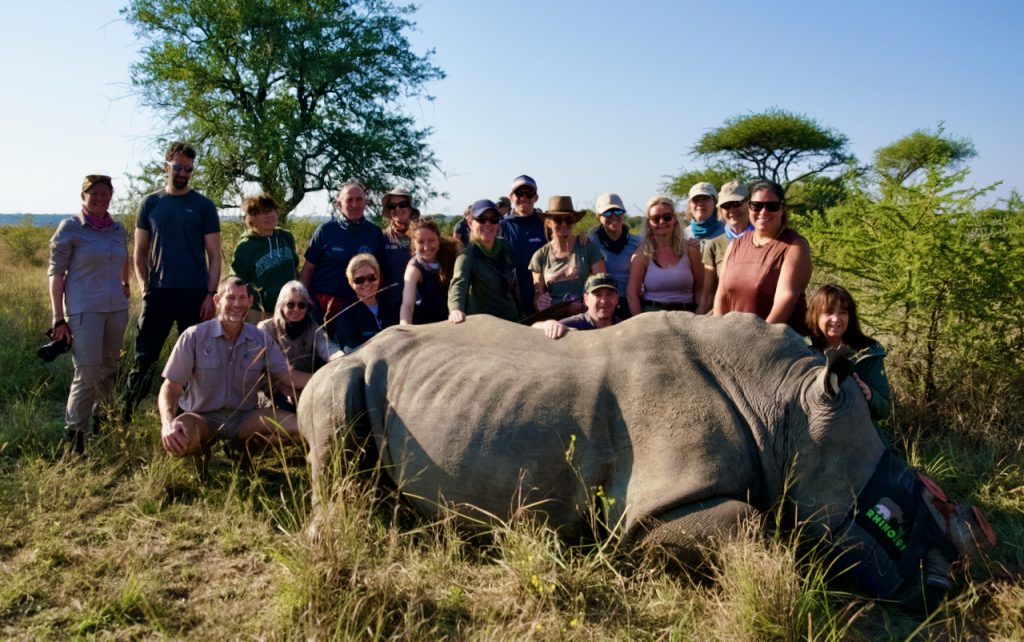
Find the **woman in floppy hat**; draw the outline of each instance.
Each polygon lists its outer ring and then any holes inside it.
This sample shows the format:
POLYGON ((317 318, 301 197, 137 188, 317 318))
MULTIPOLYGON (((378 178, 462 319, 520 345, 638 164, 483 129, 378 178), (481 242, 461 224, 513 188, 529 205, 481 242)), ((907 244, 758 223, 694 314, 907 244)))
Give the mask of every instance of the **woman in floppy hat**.
MULTIPOLYGON (((583 213, 575 211, 570 196, 550 196, 547 211, 541 214, 549 241, 534 253, 529 265, 534 285, 534 307, 539 313, 556 303, 582 297, 584 287, 587 277, 592 274, 606 271, 604 258, 596 244, 579 244, 572 230, 573 226, 583 217, 583 213)), ((565 316, 582 311, 582 302, 578 308, 570 311, 565 316)))
POLYGON ((685 240, 673 201, 666 196, 655 196, 648 200, 646 208, 647 222, 640 248, 633 256, 627 290, 630 311, 634 316, 643 312, 661 310, 674 310, 695 311, 703 286, 703 269, 698 248, 685 240))

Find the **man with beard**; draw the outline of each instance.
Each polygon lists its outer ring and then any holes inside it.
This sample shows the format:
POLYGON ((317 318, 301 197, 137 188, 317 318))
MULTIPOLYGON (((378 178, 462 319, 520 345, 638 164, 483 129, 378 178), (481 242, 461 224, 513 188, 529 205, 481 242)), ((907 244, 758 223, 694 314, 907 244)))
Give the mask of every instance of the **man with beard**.
POLYGON ((124 420, 128 424, 138 403, 150 391, 154 366, 172 327, 176 324, 178 333, 203 320, 211 319, 215 315, 214 297, 220 277, 221 263, 220 230, 218 214, 212 201, 188 186, 194 169, 195 149, 186 143, 177 141, 169 145, 165 158, 166 184, 162 189, 147 196, 140 205, 134 237, 134 267, 143 299, 135 345, 134 365, 127 379, 124 420))
POLYGON ((161 442, 166 452, 176 457, 199 454, 215 440, 226 440, 233 448, 243 448, 250 439, 261 445, 298 442, 295 414, 271 407, 258 407, 258 393, 261 388, 271 394, 268 383, 293 396, 309 382, 310 374, 289 369, 287 360, 275 341, 255 326, 243 321, 253 301, 245 281, 237 277, 229 277, 219 286, 215 298, 217 317, 188 328, 179 337, 163 371, 164 380, 158 399, 161 424, 161 442))
POLYGON ((597 273, 588 278, 585 285, 585 291, 583 299, 586 306, 586 311, 560 320, 551 320, 535 323, 532 327, 544 330, 546 336, 551 339, 559 339, 571 330, 591 330, 609 327, 615 323, 615 312, 620 298, 618 292, 616 281, 609 273, 597 273))

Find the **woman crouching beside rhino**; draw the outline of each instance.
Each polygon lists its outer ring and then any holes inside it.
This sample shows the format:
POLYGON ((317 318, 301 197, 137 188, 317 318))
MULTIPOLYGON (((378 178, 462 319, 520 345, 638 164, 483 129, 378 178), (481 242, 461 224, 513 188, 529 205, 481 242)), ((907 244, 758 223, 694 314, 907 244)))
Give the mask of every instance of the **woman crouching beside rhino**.
POLYGON ((856 304, 848 291, 837 285, 824 285, 815 292, 808 305, 806 320, 812 345, 822 351, 847 347, 855 351, 852 375, 868 403, 871 418, 883 441, 889 446, 889 440, 881 427, 881 422, 888 420, 892 413, 891 388, 884 369, 885 350, 878 342, 861 331, 856 304))

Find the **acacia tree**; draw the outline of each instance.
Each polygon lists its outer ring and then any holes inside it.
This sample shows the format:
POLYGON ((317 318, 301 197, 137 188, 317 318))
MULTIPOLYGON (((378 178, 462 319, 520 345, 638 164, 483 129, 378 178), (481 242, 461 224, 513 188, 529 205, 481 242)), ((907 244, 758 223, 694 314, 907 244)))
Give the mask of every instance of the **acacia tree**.
POLYGON ((443 77, 443 72, 428 61, 432 51, 416 56, 402 32, 411 27, 412 6, 397 7, 384 0, 132 0, 121 12, 145 42, 141 60, 132 67, 132 83, 140 90, 143 102, 168 118, 170 131, 163 137, 192 141, 201 154, 199 185, 218 203, 234 203, 245 183, 254 183, 278 200, 284 216, 309 192, 328 188, 344 179, 357 178, 374 190, 402 181, 422 186, 436 160, 426 142, 428 129, 418 128, 401 107, 401 100, 424 95, 424 83, 443 77))
POLYGON ((923 175, 928 167, 934 165, 954 169, 978 155, 970 139, 947 136, 941 123, 934 133, 924 130, 916 130, 910 134, 892 143, 877 150, 874 157, 874 169, 893 184, 901 185, 915 175, 923 175))
POLYGON ((828 169, 844 165, 851 160, 846 136, 832 129, 823 126, 809 117, 776 108, 763 113, 732 117, 720 127, 704 134, 691 150, 692 155, 712 161, 722 161, 747 167, 755 176, 768 178, 787 187, 792 183, 814 176, 828 169))

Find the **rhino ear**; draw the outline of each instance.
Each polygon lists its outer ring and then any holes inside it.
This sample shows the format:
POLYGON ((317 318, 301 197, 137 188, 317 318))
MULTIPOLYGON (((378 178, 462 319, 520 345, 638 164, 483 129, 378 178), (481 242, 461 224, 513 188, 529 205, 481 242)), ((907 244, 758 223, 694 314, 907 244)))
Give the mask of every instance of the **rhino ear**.
POLYGON ((854 363, 852 359, 854 352, 848 347, 844 346, 839 348, 825 350, 826 365, 818 376, 818 381, 824 398, 830 401, 837 396, 845 379, 851 374, 854 363))

